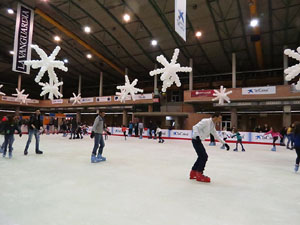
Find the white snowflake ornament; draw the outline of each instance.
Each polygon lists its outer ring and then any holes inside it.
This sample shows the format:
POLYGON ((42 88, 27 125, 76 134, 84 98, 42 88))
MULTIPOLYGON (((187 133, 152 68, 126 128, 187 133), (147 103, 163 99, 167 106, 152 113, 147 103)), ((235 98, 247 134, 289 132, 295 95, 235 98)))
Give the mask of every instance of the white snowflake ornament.
POLYGON ((62 85, 64 83, 59 81, 54 69, 57 68, 66 72, 68 71, 68 68, 64 66, 64 62, 63 61, 55 60, 55 58, 61 49, 58 45, 51 54, 50 56, 46 56, 48 55, 40 48, 36 45, 32 45, 31 47, 36 51, 39 56, 40 56, 41 60, 37 60, 25 61, 25 65, 30 66, 34 69, 36 69, 41 68, 38 74, 35 79, 35 82, 42 86, 42 91, 40 95, 41 96, 45 95, 45 94, 49 93, 49 99, 53 100, 53 95, 57 98, 64 96, 58 91, 58 86, 62 85), (49 82, 44 83, 40 82, 46 71, 48 72, 49 82))
POLYGON ((81 93, 79 93, 76 97, 76 95, 74 92, 73 95, 75 97, 71 97, 70 100, 70 101, 74 103, 71 105, 75 105, 77 102, 77 104, 81 104, 81 93))
MULTIPOLYGON (((6 94, 0 91, 0 95, 6 95, 6 94)), ((3 86, 4 85, 0 85, 0 90, 3 86)))
POLYGON ((57 98, 64 96, 59 92, 59 86, 60 86, 64 83, 62 82, 57 83, 50 85, 52 84, 46 83, 48 82, 44 83, 40 82, 39 85, 42 86, 42 91, 40 95, 41 96, 45 95, 45 94, 49 93, 49 99, 52 100, 53 100, 54 95, 57 98))
POLYGON ((137 92, 143 93, 143 90, 135 87, 138 81, 138 79, 135 79, 131 84, 127 75, 125 75, 125 85, 121 86, 117 86, 117 89, 121 90, 119 91, 121 92, 116 92, 116 95, 119 96, 120 96, 120 100, 121 102, 125 102, 126 96, 128 96, 130 94, 133 101, 135 101, 135 94, 139 93, 137 92))
POLYGON ((226 88, 222 88, 224 87, 222 86, 220 87, 220 91, 216 90, 213 91, 216 92, 212 95, 216 97, 211 100, 214 101, 219 100, 219 104, 222 105, 224 105, 224 101, 228 101, 226 102, 230 103, 230 98, 227 96, 233 92, 231 91, 226 92, 226 88))
POLYGON ((27 104, 27 99, 29 95, 30 94, 23 94, 25 90, 24 88, 22 91, 19 91, 17 88, 16 91, 18 93, 14 94, 11 95, 16 96, 15 102, 16 101, 20 102, 20 104, 25 103, 23 104, 27 104))
MULTIPOLYGON (((24 64, 28 66, 30 66, 34 69, 36 69, 41 68, 38 74, 35 79, 35 83, 39 83, 43 76, 46 71, 48 71, 50 77, 51 75, 54 81, 57 77, 54 71, 54 67, 62 70, 66 72, 68 71, 68 68, 64 66, 64 62, 62 61, 55 60, 55 58, 59 52, 61 48, 58 46, 56 47, 50 56, 46 56, 48 55, 37 45, 32 45, 31 47, 36 51, 39 56, 40 56, 41 60, 37 60, 25 61, 24 64)), ((58 80, 54 82, 58 83, 58 80)))
MULTIPOLYGON (((288 75, 285 76, 285 78, 287 81, 291 81, 293 79, 297 76, 299 75, 300 71, 300 47, 298 47, 296 52, 290 49, 286 49, 284 50, 284 54, 292 58, 296 59, 299 63, 284 70, 284 73, 288 75)), ((295 88, 298 90, 300 90, 300 78, 296 84, 295 83, 295 88)))
POLYGON ((150 76, 161 74, 160 80, 163 81, 162 91, 166 93, 166 89, 172 85, 175 81, 176 86, 178 87, 182 86, 179 78, 177 74, 177 72, 191 72, 193 68, 189 67, 181 67, 179 63, 176 63, 179 53, 179 49, 175 48, 170 64, 167 60, 162 54, 155 59, 165 67, 163 68, 157 69, 149 72, 150 76))

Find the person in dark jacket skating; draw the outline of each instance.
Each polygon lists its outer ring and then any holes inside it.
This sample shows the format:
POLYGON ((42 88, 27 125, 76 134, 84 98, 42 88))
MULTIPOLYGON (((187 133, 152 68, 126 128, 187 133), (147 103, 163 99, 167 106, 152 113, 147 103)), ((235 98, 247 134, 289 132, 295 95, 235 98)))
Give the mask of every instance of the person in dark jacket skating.
POLYGON ((42 126, 42 123, 40 115, 40 110, 36 110, 35 114, 30 117, 30 120, 28 126, 28 133, 29 131, 28 140, 24 151, 24 155, 27 155, 28 153, 28 149, 30 145, 32 138, 33 134, 35 137, 36 143, 35 148, 36 154, 43 154, 43 153, 39 148, 40 134, 40 130, 42 126))
POLYGON ((1 125, 4 135, 4 139, 5 139, 4 143, 3 152, 3 157, 5 157, 7 152, 7 146, 9 149, 9 158, 12 158, 12 152, 13 148, 14 136, 15 131, 18 131, 19 136, 21 137, 22 135, 20 128, 17 121, 16 122, 12 116, 8 116, 7 119, 2 126, 1 125))

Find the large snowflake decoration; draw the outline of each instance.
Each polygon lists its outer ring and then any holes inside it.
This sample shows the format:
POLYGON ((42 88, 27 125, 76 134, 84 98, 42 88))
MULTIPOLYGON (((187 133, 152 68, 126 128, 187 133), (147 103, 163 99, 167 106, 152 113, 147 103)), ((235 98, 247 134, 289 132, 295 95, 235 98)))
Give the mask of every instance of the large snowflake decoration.
POLYGON ((219 100, 219 104, 222 105, 224 105, 224 101, 228 101, 226 102, 230 103, 230 99, 227 95, 231 94, 233 92, 231 91, 226 92, 226 88, 222 88, 224 87, 222 86, 220 87, 220 91, 216 90, 213 91, 216 92, 212 95, 216 97, 211 100, 214 101, 219 100))
POLYGON ((19 91, 17 88, 16 91, 18 93, 14 94, 11 95, 16 96, 15 102, 16 101, 20 102, 20 104, 25 103, 23 104, 27 104, 27 99, 29 95, 30 94, 23 94, 25 90, 24 88, 22 91, 19 91))
MULTIPOLYGON (((6 95, 6 94, 0 91, 0 95, 6 95)), ((0 85, 0 90, 3 86, 4 85, 0 85)))
POLYGON ((176 63, 179 53, 179 49, 176 48, 174 51, 170 64, 167 60, 162 54, 155 59, 165 67, 163 68, 157 69, 149 72, 151 73, 148 73, 152 76, 156 75, 161 74, 160 80, 163 81, 162 91, 166 93, 166 89, 172 85, 175 81, 176 86, 178 87, 182 86, 179 78, 177 74, 177 72, 191 72, 193 68, 189 67, 181 67, 179 63, 176 63))
POLYGON ((64 66, 64 62, 63 61, 55 60, 55 58, 59 52, 61 48, 58 46, 56 47, 50 56, 46 56, 48 55, 40 48, 36 45, 32 45, 32 47, 37 53, 40 56, 41 60, 37 60, 25 61, 25 65, 30 66, 34 69, 36 69, 41 68, 38 74, 35 79, 35 82, 39 83, 39 85, 43 86, 41 96, 46 94, 49 93, 49 99, 53 100, 53 95, 57 98, 62 96, 63 95, 58 92, 58 86, 62 85, 64 83, 59 81, 55 72, 54 69, 57 68, 66 72, 68 71, 68 68, 64 66), (48 72, 49 80, 49 82, 45 83, 40 82, 46 71, 48 72))
POLYGON ((127 75, 125 75, 125 85, 121 86, 117 86, 117 89, 121 90, 119 91, 121 92, 116 92, 116 95, 119 96, 120 96, 120 100, 121 102, 125 102, 126 96, 131 95, 133 101, 135 101, 135 94, 139 93, 137 92, 143 93, 143 90, 135 87, 138 81, 138 79, 135 79, 131 84, 127 75))
MULTIPOLYGON (((288 49, 284 50, 284 54, 292 58, 296 59, 299 63, 284 70, 284 73, 288 75, 285 76, 285 80, 290 81, 296 77, 300 72, 300 47, 298 47, 296 52, 290 49, 288 49)), ((297 90, 300 90, 300 79, 299 79, 295 86, 297 90)))
POLYGON ((46 82, 46 83, 39 82, 39 85, 42 86, 42 91, 40 95, 41 96, 45 95, 45 94, 49 93, 49 99, 53 100, 53 96, 55 96, 57 98, 64 96, 59 92, 59 86, 60 86, 64 83, 62 82, 56 83, 52 85, 50 85, 50 84, 46 82))
POLYGON ((74 103, 71 105, 75 105, 77 102, 77 104, 81 104, 81 93, 79 93, 76 97, 76 95, 74 92, 73 95, 75 97, 71 97, 70 100, 70 101, 74 103))

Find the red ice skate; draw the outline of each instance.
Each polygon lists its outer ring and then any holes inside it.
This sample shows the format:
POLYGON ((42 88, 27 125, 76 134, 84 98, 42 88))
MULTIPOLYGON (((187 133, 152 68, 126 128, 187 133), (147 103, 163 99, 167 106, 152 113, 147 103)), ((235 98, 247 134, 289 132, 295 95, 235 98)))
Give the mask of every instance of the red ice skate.
POLYGON ((196 179, 196 175, 197 171, 195 170, 191 170, 190 173, 190 179, 196 179))
POLYGON ((200 182, 205 182, 210 183, 211 180, 210 179, 208 176, 203 175, 203 173, 199 172, 197 172, 196 176, 196 180, 200 182))

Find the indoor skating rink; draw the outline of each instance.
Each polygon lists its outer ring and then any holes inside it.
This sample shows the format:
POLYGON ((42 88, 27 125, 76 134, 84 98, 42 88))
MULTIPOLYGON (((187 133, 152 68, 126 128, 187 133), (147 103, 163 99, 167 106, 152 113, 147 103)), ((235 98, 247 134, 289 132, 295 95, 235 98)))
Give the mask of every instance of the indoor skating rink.
POLYGON ((130 138, 125 142, 123 137, 110 136, 103 151, 108 161, 96 164, 90 164, 90 158, 93 141, 86 135, 83 140, 72 140, 56 135, 41 135, 41 148, 45 155, 34 155, 34 138, 30 147, 28 156, 22 155, 27 138, 26 134, 21 138, 15 137, 13 159, 1 158, 0 167, 1 171, 0 176, 1 191, 0 198, 0 225, 94 225, 98 224, 109 225, 121 225, 125 224, 134 225, 200 225, 295 225, 300 223, 300 193, 299 189, 300 175, 293 172, 296 155, 294 151, 287 150, 283 147, 277 147, 277 152, 270 152, 271 145, 245 145, 246 152, 232 152, 234 144, 230 144, 231 151, 221 150, 219 144, 215 147, 210 147, 206 141, 205 145, 209 156, 206 172, 212 179, 212 183, 208 184, 188 179, 190 169, 196 158, 196 154, 189 140, 168 140, 162 145, 153 140, 130 138))

